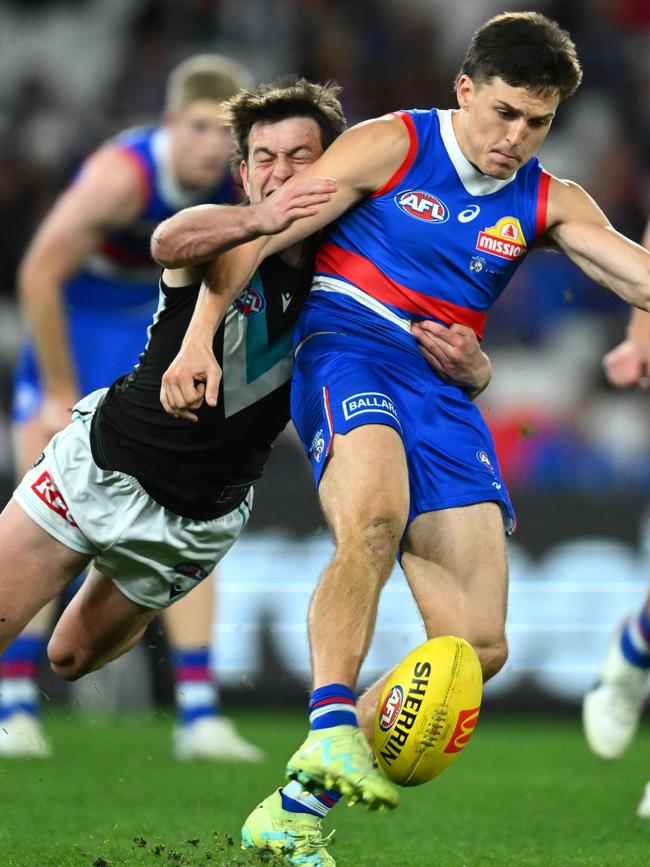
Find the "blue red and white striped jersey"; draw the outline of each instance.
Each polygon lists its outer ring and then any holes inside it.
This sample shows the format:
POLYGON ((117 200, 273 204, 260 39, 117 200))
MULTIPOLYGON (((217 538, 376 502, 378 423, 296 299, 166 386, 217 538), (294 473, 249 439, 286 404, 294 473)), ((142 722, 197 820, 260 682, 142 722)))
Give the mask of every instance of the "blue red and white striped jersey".
MULTIPOLYGON (((141 183, 141 210, 137 219, 124 229, 108 233, 99 248, 91 254, 84 266, 68 283, 67 298, 71 305, 108 307, 138 305, 157 300, 160 268, 152 259, 150 253, 150 241, 153 230, 161 222, 185 207, 205 203, 231 204, 238 201, 237 187, 229 171, 212 189, 198 193, 191 193, 181 187, 173 171, 169 131, 163 126, 133 128, 118 135, 104 146, 119 149, 137 168, 141 183)), ((84 171, 82 166, 77 177, 84 171)))
POLYGON ((453 132, 452 112, 433 109, 397 112, 409 131, 410 147, 406 158, 386 185, 341 216, 327 231, 317 257, 314 283, 306 306, 310 332, 318 326, 318 313, 344 313, 346 326, 356 321, 362 329, 381 320, 408 330, 412 321, 431 317, 447 325, 458 323, 470 326, 481 338, 488 312, 545 226, 549 176, 534 156, 510 178, 502 181, 482 174, 464 157, 453 132))

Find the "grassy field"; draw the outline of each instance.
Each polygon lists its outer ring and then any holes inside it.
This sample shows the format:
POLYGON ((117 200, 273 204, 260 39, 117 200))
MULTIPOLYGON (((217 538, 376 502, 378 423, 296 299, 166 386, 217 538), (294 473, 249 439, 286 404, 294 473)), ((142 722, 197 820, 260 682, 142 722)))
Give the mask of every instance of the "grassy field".
MULTIPOLYGON (((151 865, 185 867, 258 864, 257 859, 239 850, 239 829, 249 810, 279 782, 283 763, 303 735, 304 721, 297 715, 267 713, 237 717, 243 732, 269 750, 269 760, 260 767, 222 764, 179 764, 170 757, 170 719, 162 716, 90 723, 61 715, 48 716, 47 726, 56 750, 54 759, 0 761, 0 866, 5 867, 95 867, 151 865)), ((468 750, 443 776, 423 787, 403 791, 400 807, 390 815, 367 814, 361 807, 338 807, 326 824, 338 830, 331 851, 340 867, 549 867, 648 867, 650 863, 650 821, 635 818, 636 801, 650 774, 650 739, 644 730, 621 763, 602 764, 587 752, 577 719, 508 719, 485 712, 468 750)))

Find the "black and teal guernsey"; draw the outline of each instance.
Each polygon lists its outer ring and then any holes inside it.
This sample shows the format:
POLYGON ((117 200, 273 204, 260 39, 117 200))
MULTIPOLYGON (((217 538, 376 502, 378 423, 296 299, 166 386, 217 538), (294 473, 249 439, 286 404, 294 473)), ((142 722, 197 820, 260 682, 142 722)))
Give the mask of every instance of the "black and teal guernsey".
POLYGON ((290 419, 290 390, 294 325, 309 289, 314 264, 294 269, 275 255, 263 263, 231 307, 214 338, 214 353, 223 373, 217 407, 201 406, 197 423, 167 415, 159 400, 162 376, 178 352, 196 303, 200 282, 180 288, 167 287, 161 279, 159 307, 148 332, 148 342, 133 371, 117 380, 108 390, 97 408, 90 433, 93 458, 102 469, 119 471, 134 477, 152 498, 175 514, 198 520, 210 520, 228 513, 243 501, 252 483, 260 477, 274 441, 290 419))

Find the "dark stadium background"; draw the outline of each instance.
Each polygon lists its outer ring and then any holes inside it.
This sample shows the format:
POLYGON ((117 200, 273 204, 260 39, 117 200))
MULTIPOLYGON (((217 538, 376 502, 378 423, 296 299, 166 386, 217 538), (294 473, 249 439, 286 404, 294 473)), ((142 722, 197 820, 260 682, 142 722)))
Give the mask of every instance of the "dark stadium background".
MULTIPOLYGON (((343 100, 350 123, 397 108, 453 106, 452 82, 472 29, 496 11, 533 8, 551 15, 573 33, 584 69, 584 85, 561 109, 541 156, 547 170, 585 185, 619 230, 639 241, 650 207, 650 6, 646 0, 586 0, 514 3, 479 0, 462 4, 438 0, 158 0, 65 0, 2 0, 0 8, 0 494, 4 503, 11 493, 12 473, 8 420, 10 370, 20 333, 15 294, 16 266, 37 223, 85 153, 105 137, 126 126, 157 119, 168 71, 186 55, 215 50, 240 58, 260 81, 291 70, 317 80, 335 79, 344 87, 343 100)), ((484 344, 494 364, 494 381, 480 402, 497 442, 520 524, 513 543, 513 600, 509 625, 513 656, 490 697, 495 704, 529 708, 574 706, 597 671, 607 637, 618 616, 641 603, 650 568, 650 422, 648 396, 609 389, 599 368, 602 354, 622 337, 627 317, 625 305, 591 283, 559 255, 533 253, 491 316, 484 344)), ((258 492, 254 516, 246 536, 224 563, 217 663, 230 703, 301 701, 307 683, 303 612, 326 545, 307 465, 290 431, 279 442, 258 492), (259 601, 265 592, 278 600, 277 575, 286 583, 287 603, 270 609, 259 601), (291 581, 301 588, 291 596, 291 581)), ((76 688, 74 699, 87 709, 134 708, 171 700, 164 645, 154 627, 146 644, 117 669, 76 688)), ((417 618, 391 623, 380 616, 377 641, 364 676, 370 678, 418 633, 417 618)), ((46 677, 44 688, 55 701, 71 699, 70 690, 46 677)), ((392 585, 400 600, 404 592, 397 575, 392 585)))

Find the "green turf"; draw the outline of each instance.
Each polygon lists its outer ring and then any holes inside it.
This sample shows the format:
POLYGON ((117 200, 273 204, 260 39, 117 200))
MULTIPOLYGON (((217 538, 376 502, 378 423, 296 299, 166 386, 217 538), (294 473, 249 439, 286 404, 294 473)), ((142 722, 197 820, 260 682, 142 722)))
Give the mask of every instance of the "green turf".
MULTIPOLYGON (((404 790, 399 809, 387 817, 339 805, 326 825, 337 827, 337 840, 330 850, 340 867, 552 867, 648 867, 650 863, 650 821, 635 818, 636 801, 650 774, 650 739, 644 730, 621 763, 601 764, 587 752, 577 719, 505 719, 485 711, 468 750, 438 780, 418 789, 404 790)), ((239 828, 248 811, 278 783, 284 762, 301 738, 304 724, 298 715, 272 713, 239 716, 241 731, 268 749, 271 758, 261 767, 176 763, 169 754, 171 719, 163 716, 91 723, 56 714, 47 717, 47 728, 56 750, 53 760, 0 761, 0 866, 10 867, 76 867, 80 865, 152 865, 185 867, 258 864, 257 860, 239 850, 239 828)))

